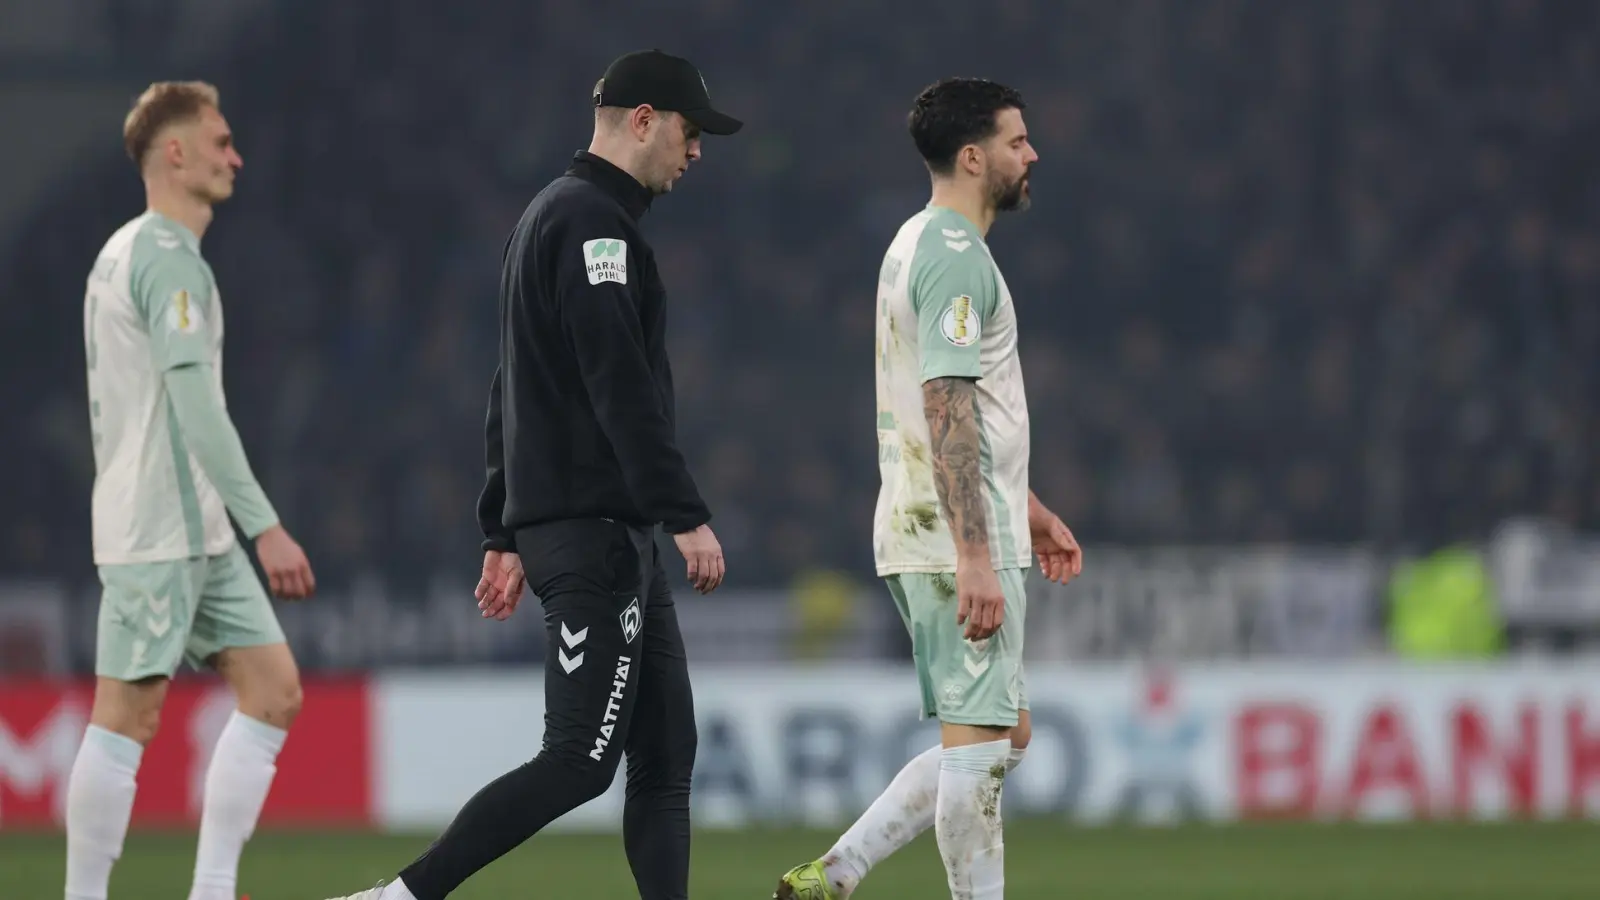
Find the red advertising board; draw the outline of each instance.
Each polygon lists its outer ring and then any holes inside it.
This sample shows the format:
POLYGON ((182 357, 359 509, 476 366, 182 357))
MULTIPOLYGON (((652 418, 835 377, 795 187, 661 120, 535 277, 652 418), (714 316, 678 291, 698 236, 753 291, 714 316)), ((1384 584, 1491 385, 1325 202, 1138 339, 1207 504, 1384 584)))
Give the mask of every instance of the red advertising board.
MULTIPOLYGON (((364 680, 306 682, 304 707, 277 762, 277 774, 262 816, 263 824, 359 825, 368 822, 371 805, 368 689, 364 680)), ((62 820, 68 779, 91 708, 93 684, 86 682, 0 683, 0 829, 58 827, 62 820)), ((134 826, 186 826, 198 821, 211 749, 234 706, 231 693, 219 682, 207 679, 181 679, 173 683, 162 714, 162 728, 145 753, 138 775, 139 788, 134 811, 134 826)))
POLYGON ((1586 816, 1600 783, 1600 716, 1582 696, 1532 696, 1513 702, 1496 702, 1467 694, 1432 708, 1377 698, 1355 710, 1354 740, 1339 745, 1327 740, 1324 711, 1304 703, 1250 703, 1241 708, 1234 720, 1236 797, 1240 816, 1254 818, 1297 817, 1322 811, 1346 817, 1360 817, 1375 798, 1394 802, 1406 818, 1472 817, 1482 810, 1484 793, 1499 795, 1502 815, 1520 818, 1557 815, 1586 816), (1431 743, 1418 741, 1424 733, 1440 737, 1431 743))

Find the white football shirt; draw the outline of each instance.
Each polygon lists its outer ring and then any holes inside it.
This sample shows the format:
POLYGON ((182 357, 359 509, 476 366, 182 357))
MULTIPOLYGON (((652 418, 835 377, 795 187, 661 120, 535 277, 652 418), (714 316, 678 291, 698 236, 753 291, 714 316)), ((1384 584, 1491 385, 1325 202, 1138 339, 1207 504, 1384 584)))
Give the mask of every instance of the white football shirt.
POLYGON ((923 384, 938 377, 976 378, 982 489, 992 562, 996 569, 1029 567, 1032 560, 1028 523, 1029 418, 1017 348, 1018 328, 1010 291, 974 224, 951 209, 929 206, 904 224, 889 247, 880 270, 878 290, 876 393, 881 488, 875 513, 874 548, 878 574, 954 572, 956 548, 937 495, 930 457, 930 430, 924 414, 923 384))
POLYGON ((152 211, 120 227, 103 248, 87 281, 84 320, 90 409, 96 472, 92 497, 93 553, 96 564, 142 563, 222 554, 233 547, 235 536, 225 504, 185 445, 164 384, 164 372, 181 365, 211 364, 220 402, 223 322, 219 293, 210 267, 200 255, 198 238, 185 227, 152 211))

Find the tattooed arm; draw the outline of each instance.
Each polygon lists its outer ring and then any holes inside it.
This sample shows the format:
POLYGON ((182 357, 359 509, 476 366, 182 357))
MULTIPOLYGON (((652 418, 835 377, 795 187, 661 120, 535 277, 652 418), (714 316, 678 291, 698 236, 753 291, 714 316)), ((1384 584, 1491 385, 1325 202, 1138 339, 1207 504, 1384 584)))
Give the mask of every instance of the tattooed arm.
POLYGON ((1004 621, 1004 594, 997 574, 992 567, 983 497, 979 453, 980 439, 976 408, 975 380, 962 377, 936 377, 924 383, 924 412, 930 426, 932 466, 937 493, 951 529, 957 551, 956 580, 957 598, 956 620, 968 640, 983 640, 995 633, 1004 621))
POLYGON ((937 493, 956 544, 958 555, 963 562, 989 564, 990 553, 979 462, 979 433, 976 415, 976 386, 972 378, 940 377, 928 381, 923 385, 925 415, 930 428, 932 466, 937 493))
POLYGON ((918 371, 930 433, 930 459, 937 495, 954 540, 955 559, 956 620, 968 640, 984 640, 1003 625, 1005 594, 992 561, 980 451, 981 436, 976 382, 985 375, 983 331, 992 321, 1001 297, 996 272, 986 253, 966 253, 971 244, 953 240, 965 222, 953 214, 946 228, 930 224, 922 233, 907 276, 909 298, 916 315, 918 371))

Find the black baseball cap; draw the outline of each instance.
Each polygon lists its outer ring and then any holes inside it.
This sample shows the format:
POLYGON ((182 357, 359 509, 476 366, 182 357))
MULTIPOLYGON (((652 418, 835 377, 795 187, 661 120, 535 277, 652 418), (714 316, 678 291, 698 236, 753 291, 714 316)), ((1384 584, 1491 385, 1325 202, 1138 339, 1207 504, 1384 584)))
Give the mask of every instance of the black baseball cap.
POLYGON ((706 133, 717 135, 732 135, 744 125, 740 120, 713 109, 704 79, 697 68, 687 60, 656 50, 630 52, 611 63, 595 89, 593 100, 596 107, 634 108, 645 104, 659 110, 679 113, 706 133))

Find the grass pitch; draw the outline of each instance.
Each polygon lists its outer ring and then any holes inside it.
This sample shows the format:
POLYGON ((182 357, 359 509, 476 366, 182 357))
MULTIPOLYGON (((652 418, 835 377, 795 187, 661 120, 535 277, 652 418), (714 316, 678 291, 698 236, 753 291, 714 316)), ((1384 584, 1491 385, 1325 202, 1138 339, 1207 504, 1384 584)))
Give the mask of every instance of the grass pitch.
MULTIPOLYGON (((1600 898, 1600 825, 1578 823, 1479 825, 1460 824, 1187 826, 1167 829, 1082 829, 1042 820, 1007 824, 1007 897, 1011 900, 1436 900, 1542 900, 1600 898)), ((262 832, 247 847, 239 888, 253 900, 316 900, 356 892, 390 876, 425 847, 432 836, 262 832)), ((453 900, 565 897, 610 900, 638 897, 618 835, 544 834, 498 861, 452 895, 453 900)), ((783 870, 824 853, 835 837, 832 832, 758 830, 696 833, 690 895, 697 900, 767 900, 783 870)), ((112 881, 111 900, 182 900, 187 894, 195 841, 194 834, 137 833, 132 835, 112 881)), ((0 833, 0 900, 61 900, 65 842, 60 835, 0 833)), ((852 900, 936 900, 949 897, 931 833, 925 835, 870 876, 852 900)))

